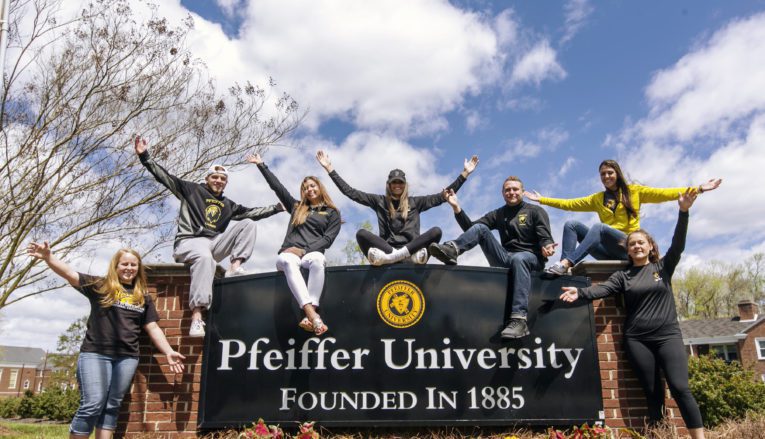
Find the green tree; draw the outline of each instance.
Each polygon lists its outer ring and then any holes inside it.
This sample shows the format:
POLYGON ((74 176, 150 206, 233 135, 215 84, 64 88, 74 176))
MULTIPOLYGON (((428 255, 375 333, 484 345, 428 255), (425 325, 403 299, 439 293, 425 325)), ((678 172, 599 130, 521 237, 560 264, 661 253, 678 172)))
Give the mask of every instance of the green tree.
POLYGON ((79 351, 86 334, 88 316, 86 315, 72 322, 63 334, 58 337, 57 353, 49 355, 50 362, 53 367, 49 388, 55 387, 60 389, 65 384, 67 389, 76 387, 76 370, 79 351))
POLYGON ((59 258, 66 260, 96 249, 99 243, 116 240, 148 252, 173 237, 175 211, 166 191, 148 177, 129 144, 134 133, 142 133, 152 141, 152 153, 182 178, 198 179, 211 163, 235 164, 241 162, 245 152, 261 152, 295 130, 304 115, 290 96, 276 92, 273 80, 263 88, 249 83, 233 85, 221 94, 203 63, 190 52, 187 36, 194 24, 190 16, 181 23, 172 23, 156 14, 156 8, 149 5, 149 18, 132 10, 145 7, 142 3, 126 0, 97 0, 85 4, 80 14, 70 20, 60 17, 61 0, 11 0, 8 49, 0 101, 0 204, 0 308, 32 296, 64 286, 60 280, 48 278, 44 265, 25 256, 25 247, 30 240, 48 240, 59 258), (150 236, 154 242, 142 244, 150 236))
MULTIPOLYGON (((364 255, 355 239, 352 239, 347 241, 343 249, 346 259, 345 263, 348 265, 367 265, 368 263, 365 255, 364 255)), ((372 223, 368 220, 366 220, 360 224, 356 224, 356 229, 365 229, 371 232, 372 230, 372 223)))

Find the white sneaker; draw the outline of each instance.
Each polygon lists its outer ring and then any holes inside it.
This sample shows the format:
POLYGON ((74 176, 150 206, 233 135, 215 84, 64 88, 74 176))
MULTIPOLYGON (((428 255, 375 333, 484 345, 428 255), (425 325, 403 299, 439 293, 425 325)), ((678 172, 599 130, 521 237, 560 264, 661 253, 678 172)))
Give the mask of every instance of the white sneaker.
POLYGON ((414 253, 410 258, 411 261, 415 264, 426 264, 429 258, 429 254, 428 253, 427 248, 423 248, 414 253))
POLYGON ((367 259, 369 260, 370 264, 374 266, 378 266, 383 265, 386 254, 382 250, 373 247, 368 250, 367 259))
POLYGON ((230 269, 226 271, 224 277, 230 277, 241 276, 250 274, 250 272, 244 269, 240 266, 235 270, 230 270, 230 269))
POLYGON ((192 320, 189 332, 189 337, 200 338, 205 336, 205 328, 204 330, 205 323, 201 320, 192 320))

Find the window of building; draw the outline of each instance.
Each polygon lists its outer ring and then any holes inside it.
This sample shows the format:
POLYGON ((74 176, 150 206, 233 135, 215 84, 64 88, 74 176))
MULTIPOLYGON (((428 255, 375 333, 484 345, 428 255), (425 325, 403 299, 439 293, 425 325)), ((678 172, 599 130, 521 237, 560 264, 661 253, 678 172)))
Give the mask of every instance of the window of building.
POLYGON ((10 371, 8 388, 11 389, 15 389, 17 385, 18 375, 18 369, 13 369, 10 371))
POLYGON ((30 382, 27 378, 27 380, 24 380, 23 386, 23 390, 24 389, 26 390, 30 388, 30 382))
MULTIPOLYGON (((715 356, 727 362, 738 361, 739 359, 737 347, 735 344, 728 344, 726 345, 717 345, 711 346, 712 351, 713 351, 715 356)), ((765 338, 763 341, 765 342, 765 338)))
POLYGON ((765 360, 765 337, 761 337, 763 338, 756 338, 755 341, 757 353, 757 358, 760 360, 765 360))

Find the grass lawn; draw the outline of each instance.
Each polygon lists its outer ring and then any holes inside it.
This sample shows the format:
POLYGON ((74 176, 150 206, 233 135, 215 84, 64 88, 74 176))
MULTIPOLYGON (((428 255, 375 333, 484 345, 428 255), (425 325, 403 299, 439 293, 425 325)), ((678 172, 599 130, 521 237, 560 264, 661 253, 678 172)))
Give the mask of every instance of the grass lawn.
POLYGON ((68 424, 54 424, 28 423, 8 421, 0 421, 0 438, 29 439, 56 439, 68 437, 68 424))

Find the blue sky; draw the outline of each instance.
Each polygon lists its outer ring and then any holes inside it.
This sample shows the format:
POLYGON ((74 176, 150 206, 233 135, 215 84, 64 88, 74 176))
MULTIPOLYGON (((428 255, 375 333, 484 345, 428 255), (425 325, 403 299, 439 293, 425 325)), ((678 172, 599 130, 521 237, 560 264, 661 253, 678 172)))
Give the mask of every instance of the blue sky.
MULTIPOLYGON (((270 75, 309 112, 303 128, 287 143, 298 148, 272 147, 265 159, 288 187, 296 190, 303 175, 326 175, 312 157, 318 147, 328 149, 336 169, 356 188, 380 194, 388 171, 396 166, 406 170, 413 194, 435 193, 459 173, 464 158, 477 153, 482 162, 459 193, 464 209, 474 218, 501 204, 500 185, 506 175, 520 175, 527 187, 555 197, 577 197, 601 190, 596 165, 607 157, 619 160, 630 179, 651 186, 668 187, 700 183, 717 176, 725 180, 719 190, 701 196, 693 210, 688 243, 681 269, 714 258, 734 262, 765 248, 765 196, 757 190, 765 186, 765 1, 662 1, 630 2, 602 1, 514 2, 415 0, 363 2, 351 0, 242 0, 190 1, 166 0, 159 6, 160 13, 177 22, 190 12, 196 23, 188 43, 221 87, 235 81, 264 83, 270 75)), ((86 301, 71 290, 13 305, 1 321, 4 343, 53 348, 56 336, 73 320, 86 312, 86 301), (62 313, 40 329, 35 312, 54 306, 62 313)), ((260 222, 256 254, 246 267, 256 271, 271 271, 288 221, 284 214, 260 222)), ((225 194, 245 205, 265 205, 276 201, 257 171, 243 166, 231 179, 225 194)), ((359 222, 369 219, 377 228, 372 211, 354 204, 330 187, 347 223, 328 255, 337 259, 359 222)), ((676 217, 676 203, 644 207, 642 223, 666 249, 676 217)), ((441 226, 446 240, 460 232, 447 205, 424 214, 422 227, 441 226)), ((564 220, 573 217, 592 224, 596 214, 573 214, 549 209, 554 237, 559 241, 564 220)), ((93 260, 72 262, 80 269, 98 273, 119 242, 104 248, 93 260)), ((462 264, 487 265, 479 250, 460 258, 462 264)), ((170 261, 167 249, 155 258, 170 261)))

